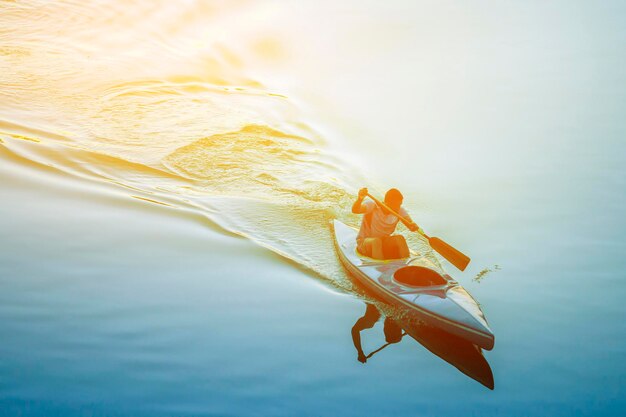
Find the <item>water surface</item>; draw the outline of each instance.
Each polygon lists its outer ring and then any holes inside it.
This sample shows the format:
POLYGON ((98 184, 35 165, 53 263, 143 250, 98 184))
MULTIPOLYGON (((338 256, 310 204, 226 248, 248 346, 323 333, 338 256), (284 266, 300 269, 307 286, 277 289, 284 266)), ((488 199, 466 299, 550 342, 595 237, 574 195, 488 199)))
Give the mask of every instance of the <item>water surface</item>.
POLYGON ((624 6, 619 2, 488 3, 422 2, 293 2, 0 2, 0 221, 0 415, 417 415, 623 415, 626 338, 623 275, 625 186, 624 92, 624 6), (425 230, 454 244, 474 259, 462 274, 431 251, 422 239, 408 235, 412 246, 452 275, 479 300, 496 335, 496 349, 486 353, 402 319, 401 312, 368 296, 348 277, 335 256, 329 223, 334 217, 357 225, 349 209, 356 190, 366 184, 377 196, 393 185, 404 192, 407 209, 425 230), (385 345, 385 317, 408 334, 359 364, 350 329, 365 312, 369 302, 383 313, 372 329, 361 331, 363 350, 368 354, 385 345))

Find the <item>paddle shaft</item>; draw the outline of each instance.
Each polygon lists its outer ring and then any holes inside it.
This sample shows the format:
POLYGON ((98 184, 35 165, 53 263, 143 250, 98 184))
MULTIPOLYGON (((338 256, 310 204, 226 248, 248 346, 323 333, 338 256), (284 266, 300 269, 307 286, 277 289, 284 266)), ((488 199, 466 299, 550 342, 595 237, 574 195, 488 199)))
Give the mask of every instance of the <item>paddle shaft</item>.
MULTIPOLYGON (((383 345, 379 348, 373 351, 365 357, 368 359, 372 357, 375 354, 379 352, 391 344, 396 343, 398 342, 390 342, 383 345)), ((404 331, 400 337, 401 340, 407 333, 405 332, 404 331)))
MULTIPOLYGON (((429 237, 418 227, 417 231, 428 240, 429 245, 451 263, 462 271, 466 268, 470 261, 469 257, 442 240, 436 237, 429 237)), ((375 198, 371 194, 367 193, 367 195, 378 205, 389 211, 391 213, 396 216, 406 225, 412 223, 382 202, 375 198)))

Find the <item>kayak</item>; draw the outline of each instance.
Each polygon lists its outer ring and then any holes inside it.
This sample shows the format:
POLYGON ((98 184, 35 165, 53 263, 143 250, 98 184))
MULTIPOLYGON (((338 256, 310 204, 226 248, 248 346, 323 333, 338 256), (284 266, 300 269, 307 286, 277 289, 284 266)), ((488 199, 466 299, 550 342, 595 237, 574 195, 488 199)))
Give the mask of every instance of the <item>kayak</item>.
POLYGON ((361 255, 356 248, 357 230, 335 219, 333 223, 335 242, 340 260, 351 274, 364 286, 386 302, 406 308, 407 312, 414 313, 421 321, 467 340, 486 350, 490 350, 494 347, 495 338, 478 303, 460 284, 447 274, 440 274, 428 259, 413 252, 408 258, 385 260, 378 260, 361 255))

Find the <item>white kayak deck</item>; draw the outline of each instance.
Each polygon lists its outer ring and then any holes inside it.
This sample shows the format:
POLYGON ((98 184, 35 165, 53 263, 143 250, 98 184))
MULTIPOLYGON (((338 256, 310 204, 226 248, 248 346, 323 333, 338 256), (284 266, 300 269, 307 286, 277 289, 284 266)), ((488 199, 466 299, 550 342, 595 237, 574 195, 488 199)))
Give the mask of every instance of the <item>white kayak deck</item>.
POLYGON ((368 288, 388 302, 401 305, 419 315, 420 320, 465 338, 490 351, 494 343, 494 336, 478 304, 468 292, 447 274, 440 274, 429 260, 414 253, 408 258, 392 260, 378 260, 358 254, 356 247, 357 230, 335 219, 333 225, 336 244, 340 259, 353 276, 368 288), (412 284, 407 284, 407 276, 412 284))

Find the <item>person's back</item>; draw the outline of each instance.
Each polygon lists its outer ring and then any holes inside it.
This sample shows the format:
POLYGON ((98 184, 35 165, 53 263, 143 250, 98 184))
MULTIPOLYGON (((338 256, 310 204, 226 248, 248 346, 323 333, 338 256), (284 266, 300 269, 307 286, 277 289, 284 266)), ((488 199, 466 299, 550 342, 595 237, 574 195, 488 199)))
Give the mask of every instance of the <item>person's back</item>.
MULTIPOLYGON (((377 205, 372 201, 364 201, 361 205, 365 208, 365 212, 361 224, 357 239, 372 238, 383 238, 391 236, 394 232, 399 221, 398 217, 390 213, 385 213, 383 209, 377 205)), ((404 216, 408 216, 408 213, 401 207, 398 213, 404 216)))

